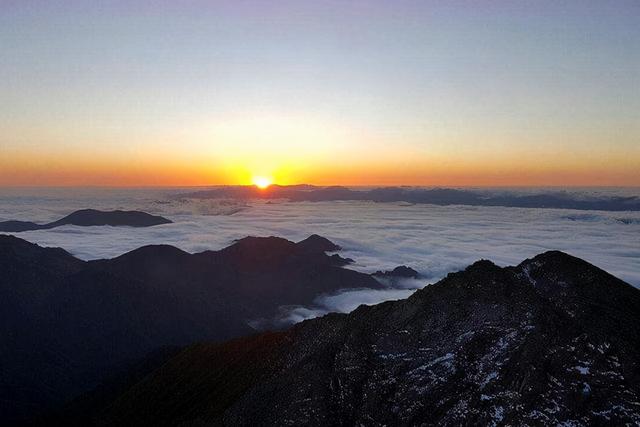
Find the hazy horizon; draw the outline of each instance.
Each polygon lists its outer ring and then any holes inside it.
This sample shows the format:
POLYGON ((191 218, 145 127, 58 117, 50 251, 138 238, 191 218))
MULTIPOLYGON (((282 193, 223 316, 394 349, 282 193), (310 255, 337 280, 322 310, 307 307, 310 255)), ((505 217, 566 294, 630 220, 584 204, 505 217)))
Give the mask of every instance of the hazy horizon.
MULTIPOLYGON (((474 189, 530 189, 534 190, 539 189, 570 189, 574 190, 605 189, 639 189, 640 185, 525 185, 435 185, 407 184, 390 184, 386 185, 366 184, 350 185, 338 183, 321 184, 317 184, 305 182, 297 182, 286 184, 280 184, 275 182, 269 185, 286 187, 301 186, 326 187, 343 187, 357 189, 364 189, 398 187, 417 188, 474 189)), ((251 187, 256 185, 252 183, 230 184, 214 184, 184 185, 106 185, 76 184, 62 185, 32 184, 0 185, 0 188, 9 189, 64 189, 75 188, 80 189, 84 188, 91 189, 128 189, 132 190, 139 189, 191 189, 217 187, 251 187)))

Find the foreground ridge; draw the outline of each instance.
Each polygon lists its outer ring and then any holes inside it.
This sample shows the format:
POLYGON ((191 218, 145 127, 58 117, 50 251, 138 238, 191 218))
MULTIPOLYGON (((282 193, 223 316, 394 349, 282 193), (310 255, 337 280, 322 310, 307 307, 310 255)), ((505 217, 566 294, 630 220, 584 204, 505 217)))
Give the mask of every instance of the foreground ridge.
POLYGON ((287 331, 213 345, 202 344, 189 347, 115 400, 109 407, 94 411, 91 418, 102 422, 159 425, 222 423, 229 425, 544 425, 564 423, 570 425, 640 423, 640 291, 584 261, 555 250, 537 256, 514 267, 501 268, 488 261, 481 261, 413 294, 409 299, 361 307, 348 315, 333 314, 299 324, 287 331))

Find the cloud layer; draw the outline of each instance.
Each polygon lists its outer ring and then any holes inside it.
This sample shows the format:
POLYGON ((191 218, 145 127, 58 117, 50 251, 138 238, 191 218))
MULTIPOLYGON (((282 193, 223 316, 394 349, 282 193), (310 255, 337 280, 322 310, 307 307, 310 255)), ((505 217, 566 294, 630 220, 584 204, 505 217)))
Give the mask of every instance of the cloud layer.
MULTIPOLYGON (((407 265, 417 270, 425 279, 417 285, 435 282, 450 272, 458 270, 481 258, 490 259, 500 265, 512 265, 546 250, 562 250, 584 259, 640 288, 640 213, 470 206, 440 206, 424 204, 380 203, 365 201, 298 202, 175 199, 169 196, 176 192, 167 190, 111 191, 87 190, 73 193, 1 194, 0 220, 27 218, 45 222, 80 208, 92 207, 102 209, 137 209, 168 217, 175 223, 140 229, 66 226, 51 230, 18 233, 19 237, 47 246, 60 246, 82 259, 113 257, 147 244, 170 244, 190 252, 221 248, 246 235, 265 236, 274 235, 300 241, 314 232, 326 237, 345 248, 341 254, 357 261, 351 268, 366 272, 390 269, 399 265, 407 265)), ((289 307, 283 317, 295 320, 330 311, 349 311, 361 304, 406 297, 416 283, 411 283, 403 288, 350 291, 337 295, 319 296, 313 308, 289 307)))

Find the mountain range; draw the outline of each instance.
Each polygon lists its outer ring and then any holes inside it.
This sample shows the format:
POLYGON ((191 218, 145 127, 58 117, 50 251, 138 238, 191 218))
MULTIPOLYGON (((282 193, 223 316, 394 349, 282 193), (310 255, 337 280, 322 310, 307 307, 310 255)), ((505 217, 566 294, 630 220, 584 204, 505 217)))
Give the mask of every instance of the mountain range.
POLYGON ((247 237, 222 250, 190 254, 171 246, 161 245, 143 247, 113 259, 81 261, 60 248, 44 248, 13 236, 0 235, 0 340, 3 344, 0 359, 0 420, 19 419, 62 403, 97 386, 106 376, 162 347, 187 345, 199 341, 219 341, 254 333, 250 320, 274 317, 281 305, 310 305, 316 296, 346 288, 381 288, 381 284, 371 276, 344 268, 349 260, 324 252, 340 249, 328 240, 316 235, 297 243, 274 237, 247 237))

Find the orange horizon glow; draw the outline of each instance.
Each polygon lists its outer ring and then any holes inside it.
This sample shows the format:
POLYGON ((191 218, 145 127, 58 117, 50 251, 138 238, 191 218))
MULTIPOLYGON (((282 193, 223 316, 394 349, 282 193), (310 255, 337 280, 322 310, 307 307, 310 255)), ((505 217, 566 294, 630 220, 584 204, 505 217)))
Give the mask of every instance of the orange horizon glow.
POLYGON ((217 168, 206 165, 187 165, 173 164, 164 166, 140 163, 133 167, 121 164, 112 165, 86 165, 79 167, 60 165, 43 168, 26 168, 20 165, 3 165, 0 160, 0 186, 70 187, 79 186, 118 187, 179 187, 225 185, 255 185, 262 189, 274 184, 282 185, 309 184, 323 186, 337 185, 350 186, 403 186, 496 187, 544 187, 549 186, 602 187, 639 187, 640 181, 637 170, 619 170, 614 173, 603 168, 576 167, 571 170, 515 167, 458 169, 445 165, 403 166, 374 169, 365 165, 355 165, 351 168, 337 167, 330 169, 321 166, 299 170, 272 173, 273 178, 262 177, 242 169, 217 168))
POLYGON ((449 186, 453 187, 566 186, 594 187, 592 186, 640 187, 640 144, 634 145, 631 138, 621 138, 627 148, 619 149, 599 142, 617 136, 593 134, 588 137, 564 135, 565 145, 555 143, 556 138, 546 134, 516 135, 518 139, 527 143, 513 144, 509 135, 494 134, 474 135, 465 130, 452 135, 426 131, 422 134, 392 135, 307 116, 285 115, 231 117, 223 121, 196 121, 184 130, 171 132, 163 128, 145 135, 134 144, 124 144, 125 137, 110 135, 103 144, 79 144, 85 134, 92 134, 93 128, 82 132, 67 127, 54 134, 48 127, 39 129, 9 128, 4 134, 19 135, 20 144, 4 147, 0 159, 0 186, 182 187, 220 185, 256 185, 256 177, 264 177, 263 182, 285 185, 298 184, 360 186, 449 186))

